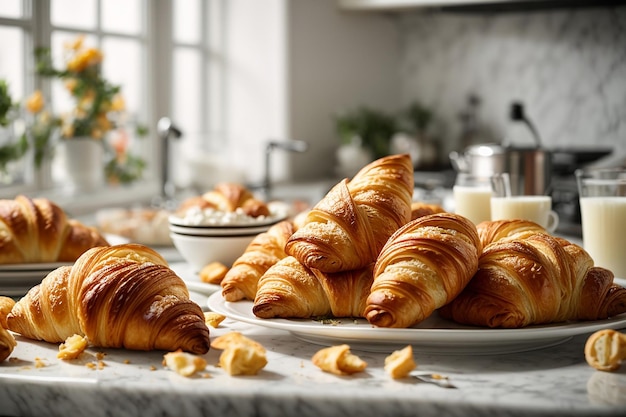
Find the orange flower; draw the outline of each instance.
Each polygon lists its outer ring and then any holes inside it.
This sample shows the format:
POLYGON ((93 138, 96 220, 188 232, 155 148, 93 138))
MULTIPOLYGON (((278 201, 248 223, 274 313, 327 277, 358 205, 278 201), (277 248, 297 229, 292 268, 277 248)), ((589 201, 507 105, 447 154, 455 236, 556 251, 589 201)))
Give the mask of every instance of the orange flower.
POLYGON ((70 49, 76 51, 82 48, 84 42, 85 36, 86 35, 80 35, 76 37, 74 41, 68 42, 65 43, 65 48, 70 49))
POLYGON ((40 90, 36 90, 27 100, 25 106, 28 111, 34 114, 38 113, 43 109, 44 105, 44 98, 42 93, 40 90))
POLYGON ((112 105, 111 106, 111 110, 119 112, 120 111, 124 111, 126 106, 125 105, 125 101, 122 95, 121 94, 117 94, 113 99, 112 105))
POLYGON ((73 93, 77 85, 77 80, 73 78, 69 78, 65 83, 65 86, 67 90, 71 93, 73 93))
POLYGON ((74 72, 80 72, 84 71, 87 67, 96 65, 100 63, 103 59, 103 55, 99 49, 95 48, 90 48, 78 53, 71 59, 67 63, 67 70, 74 72))

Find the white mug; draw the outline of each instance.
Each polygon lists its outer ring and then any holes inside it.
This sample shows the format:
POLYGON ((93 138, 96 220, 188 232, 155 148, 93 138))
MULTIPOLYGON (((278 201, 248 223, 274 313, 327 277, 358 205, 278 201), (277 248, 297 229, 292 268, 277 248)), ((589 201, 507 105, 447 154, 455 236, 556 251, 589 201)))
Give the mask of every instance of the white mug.
POLYGON ((538 224, 551 233, 555 232, 559 223, 559 218, 558 213, 551 209, 552 205, 552 197, 545 195, 512 195, 509 175, 505 173, 494 175, 491 180, 492 184, 491 213, 491 220, 507 220, 520 219, 532 221, 538 224))
POLYGON ((529 220, 534 222, 545 228, 548 232, 552 233, 557 229, 559 222, 559 215, 553 210, 551 210, 552 200, 550 196, 536 195, 522 195, 518 196, 498 197, 491 197, 491 220, 521 219, 529 220))

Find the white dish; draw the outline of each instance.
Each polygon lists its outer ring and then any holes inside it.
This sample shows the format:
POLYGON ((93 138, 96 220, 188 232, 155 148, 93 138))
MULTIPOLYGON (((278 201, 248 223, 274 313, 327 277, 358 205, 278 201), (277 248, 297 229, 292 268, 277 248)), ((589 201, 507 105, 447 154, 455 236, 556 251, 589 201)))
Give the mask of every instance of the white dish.
POLYGON ((193 227, 170 225, 170 232, 186 235, 197 236, 207 236, 211 237, 222 236, 255 236, 268 230, 270 226, 265 226, 241 228, 217 228, 193 227))
POLYGON ((201 281, 199 276, 188 263, 177 262, 170 265, 170 267, 178 276, 182 278, 190 292, 193 291, 204 295, 204 300, 201 305, 203 308, 206 303, 206 297, 222 289, 220 285, 206 283, 201 281))
POLYGON ((229 224, 225 225, 213 224, 189 224, 185 223, 184 219, 175 215, 170 215, 169 220, 170 226, 176 226, 195 229, 227 230, 228 229, 240 229, 257 228, 263 226, 270 226, 286 219, 287 215, 284 213, 276 213, 261 219, 257 219, 249 223, 241 224, 229 224))
MULTIPOLYGON (((515 353, 544 348, 564 343, 576 335, 589 334, 602 329, 618 329, 626 327, 626 312, 610 320, 551 324, 542 326, 532 326, 520 329, 493 329, 465 326, 440 318, 436 313, 418 325, 405 329, 374 328, 364 319, 334 319, 332 325, 309 319, 259 319, 252 312, 253 301, 226 302, 219 293, 214 293, 207 300, 208 309, 232 319, 265 327, 288 331, 301 340, 324 346, 346 343, 356 350, 371 351, 391 351, 410 344, 420 353, 477 355, 515 353)), ((625 285, 622 279, 619 285, 625 285)))
POLYGON ((11 271, 50 271, 55 269, 61 266, 68 265, 72 265, 72 263, 66 262, 52 262, 50 263, 30 263, 12 264, 8 264, 0 265, 0 272, 3 273, 11 271))
POLYGON ((56 262, 52 263, 36 263, 14 264, 0 266, 0 295, 12 297, 20 297, 25 295, 29 289, 38 284, 53 270, 61 266, 72 265, 72 263, 56 262))

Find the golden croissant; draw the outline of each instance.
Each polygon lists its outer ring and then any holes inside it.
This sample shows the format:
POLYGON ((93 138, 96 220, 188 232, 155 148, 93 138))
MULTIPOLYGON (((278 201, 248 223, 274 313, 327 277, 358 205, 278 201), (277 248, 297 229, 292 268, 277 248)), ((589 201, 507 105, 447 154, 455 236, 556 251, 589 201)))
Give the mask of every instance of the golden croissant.
POLYGON ((95 228, 87 226, 76 220, 68 218, 65 212, 58 206, 46 198, 30 198, 19 194, 15 199, 0 199, 0 264, 62 262, 74 262, 85 250, 98 246, 109 246, 108 242, 101 236, 95 228))
POLYGON ((351 181, 343 180, 332 188, 329 192, 306 216, 301 227, 289 238, 285 248, 287 254, 295 257, 305 266, 327 272, 347 271, 361 268, 373 263, 388 238, 401 226, 408 222, 411 216, 411 201, 413 190, 413 172, 411 158, 407 155, 393 155, 378 159, 362 168, 351 181))
POLYGON ((440 314, 459 323, 497 328, 518 328, 536 324, 544 324, 575 320, 596 320, 608 318, 626 311, 626 289, 613 283, 613 273, 606 269, 593 266, 593 260, 583 248, 564 239, 544 233, 535 234, 505 238, 488 245, 483 251, 479 261, 479 269, 469 284, 457 298, 440 310, 440 314))
POLYGON ((381 327, 406 328, 418 323, 430 316, 434 311, 453 300, 468 283, 478 268, 478 258, 482 248, 475 225, 464 217, 451 213, 440 213, 420 217, 408 223, 392 235, 377 259, 374 271, 374 281, 367 302, 365 316, 371 324, 381 327))
POLYGON ((259 279, 269 268, 283 258, 287 256, 284 251, 285 244, 294 231, 294 223, 286 219, 270 227, 267 232, 257 235, 242 254, 234 263, 221 282, 222 295, 225 300, 233 302, 243 299, 254 300, 259 279))
POLYGON ((357 270, 334 273, 324 273, 318 270, 310 269, 301 264, 295 257, 288 256, 269 268, 259 281, 256 297, 253 306, 253 312, 257 317, 264 318, 280 317, 285 318, 311 318, 323 316, 344 317, 363 317, 365 303, 372 281, 372 265, 357 270))
POLYGON ((87 251, 71 266, 63 266, 53 271, 16 303, 7 317, 7 324, 9 329, 28 338, 58 343, 75 334, 86 336, 93 346, 142 350, 160 350, 173 351, 178 349, 199 354, 207 353, 210 344, 209 333, 201 308, 191 300, 184 281, 171 270, 164 259, 154 250, 140 244, 127 244, 114 246, 94 248, 87 251))
POLYGON ((484 248, 489 244, 502 239, 516 236, 521 237, 537 233, 548 233, 545 228, 536 223, 529 220, 517 219, 510 220, 504 220, 484 221, 478 224, 477 227, 478 233, 484 248))

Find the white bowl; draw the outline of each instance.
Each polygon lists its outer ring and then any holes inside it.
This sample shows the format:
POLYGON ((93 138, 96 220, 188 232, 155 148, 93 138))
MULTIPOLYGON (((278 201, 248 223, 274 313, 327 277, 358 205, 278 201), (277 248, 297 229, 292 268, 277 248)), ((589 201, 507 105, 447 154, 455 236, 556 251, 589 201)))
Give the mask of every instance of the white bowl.
POLYGON ((198 236, 188 235, 171 232, 170 235, 176 248, 184 259, 191 265, 195 272, 199 272, 202 268, 212 262, 218 261, 230 268, 235 260, 239 258, 245 251, 247 247, 258 234, 253 234, 241 236, 198 236))
POLYGON ((272 225, 240 227, 242 226, 230 227, 207 227, 185 226, 176 225, 170 223, 169 228, 170 232, 186 235, 201 236, 240 236, 263 233, 267 231, 272 225))

